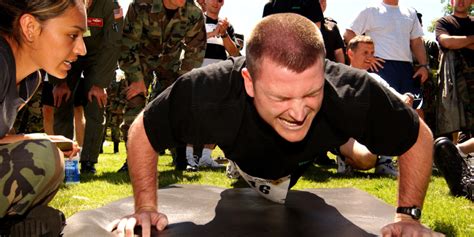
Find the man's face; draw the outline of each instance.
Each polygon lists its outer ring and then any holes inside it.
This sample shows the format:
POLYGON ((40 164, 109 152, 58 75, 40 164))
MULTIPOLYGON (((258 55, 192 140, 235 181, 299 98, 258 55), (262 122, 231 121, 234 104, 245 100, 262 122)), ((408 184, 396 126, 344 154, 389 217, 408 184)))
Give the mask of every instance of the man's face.
POLYGON ((373 44, 365 43, 359 43, 356 49, 354 50, 349 50, 348 55, 350 59, 352 67, 361 69, 366 70, 370 69, 371 60, 374 56, 374 46, 373 44))
POLYGON ((208 13, 212 13, 218 15, 222 6, 224 5, 224 0, 205 0, 206 8, 206 10, 208 13))
POLYGON ((169 2, 171 5, 172 9, 180 8, 185 6, 186 2, 186 0, 169 0, 169 2))
POLYGON ((472 4, 472 0, 453 0, 452 3, 453 8, 454 6, 454 11, 458 13, 467 13, 470 8, 472 4))
POLYGON ((204 12, 206 8, 206 0, 197 0, 197 2, 201 7, 204 12))
POLYGON ((293 72, 287 68, 277 64, 269 59, 263 59, 258 77, 253 79, 246 68, 241 72, 244 77, 245 88, 248 95, 254 98, 254 105, 260 116, 267 123, 282 137, 290 142, 297 142, 303 140, 309 129, 314 118, 320 109, 322 104, 324 79, 323 60, 319 60, 312 66, 300 73, 293 72))

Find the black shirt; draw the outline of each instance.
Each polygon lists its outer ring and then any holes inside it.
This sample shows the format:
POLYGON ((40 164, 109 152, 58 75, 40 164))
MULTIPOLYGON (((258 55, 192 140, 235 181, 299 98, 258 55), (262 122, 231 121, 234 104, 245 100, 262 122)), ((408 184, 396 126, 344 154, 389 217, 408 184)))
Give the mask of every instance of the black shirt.
POLYGON ((330 18, 325 18, 320 30, 323 37, 324 42, 326 51, 326 58, 332 61, 336 61, 335 52, 335 50, 344 48, 344 43, 337 25, 337 22, 330 18))
POLYGON ((319 2, 315 0, 273 0, 269 2, 264 6, 263 17, 273 14, 280 13, 294 13, 299 14, 307 18, 313 22, 323 22, 324 18, 319 2))
POLYGON ((239 57, 194 70, 182 76, 147 106, 144 112, 144 127, 149 140, 155 150, 171 147, 178 141, 194 144, 217 144, 224 152, 228 158, 236 162, 243 171, 250 175, 268 179, 276 179, 290 174, 300 167, 312 161, 316 154, 344 144, 350 137, 354 137, 376 154, 401 155, 417 141, 419 123, 417 113, 406 106, 395 96, 369 77, 367 73, 344 65, 326 61, 324 97, 321 109, 314 119, 307 135, 302 141, 294 143, 288 142, 281 137, 258 115, 251 98, 245 92, 241 70, 245 65, 245 57, 239 57))
POLYGON ((0 36, 0 138, 3 138, 11 129, 13 127, 18 110, 31 97, 38 86, 41 78, 38 71, 33 73, 23 80, 17 85, 16 82, 16 66, 13 52, 10 46, 4 38, 0 36))
MULTIPOLYGON (((448 16, 445 16, 439 19, 436 23, 435 31, 436 35, 436 39, 437 39, 439 43, 439 36, 442 34, 446 34, 452 36, 467 36, 474 35, 474 16, 469 16, 465 18, 461 18, 451 15, 448 16)), ((461 48, 461 52, 467 62, 474 62, 474 50, 465 48, 461 48)), ((447 50, 440 44, 441 49, 444 51, 447 50)))

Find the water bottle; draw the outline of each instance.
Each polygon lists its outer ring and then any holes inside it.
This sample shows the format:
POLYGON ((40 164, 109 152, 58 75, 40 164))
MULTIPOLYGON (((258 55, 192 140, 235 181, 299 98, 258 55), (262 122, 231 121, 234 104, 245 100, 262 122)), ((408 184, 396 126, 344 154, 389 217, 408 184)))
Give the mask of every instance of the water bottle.
POLYGON ((69 159, 66 158, 65 161, 65 184, 76 184, 80 183, 79 161, 79 155, 77 155, 69 159))

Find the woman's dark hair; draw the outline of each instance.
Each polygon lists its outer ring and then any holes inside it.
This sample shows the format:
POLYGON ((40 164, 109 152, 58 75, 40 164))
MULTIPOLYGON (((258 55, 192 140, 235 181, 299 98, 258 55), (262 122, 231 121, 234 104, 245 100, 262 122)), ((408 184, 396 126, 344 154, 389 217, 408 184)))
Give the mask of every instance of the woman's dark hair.
POLYGON ((22 41, 21 33, 21 29, 19 22, 20 17, 25 14, 30 14, 36 18, 39 22, 43 22, 61 15, 70 7, 76 5, 77 1, 83 1, 81 0, 0 0, 0 35, 13 38, 20 45, 22 41))

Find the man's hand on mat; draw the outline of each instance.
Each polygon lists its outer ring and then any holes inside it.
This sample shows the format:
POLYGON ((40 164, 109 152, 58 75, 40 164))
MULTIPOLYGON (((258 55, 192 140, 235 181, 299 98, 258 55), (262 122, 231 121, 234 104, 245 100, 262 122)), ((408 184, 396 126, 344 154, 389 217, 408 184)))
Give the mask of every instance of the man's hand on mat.
POLYGON ((117 236, 122 237, 134 237, 134 230, 135 226, 140 225, 142 228, 142 237, 150 237, 151 231, 152 226, 155 226, 158 231, 162 231, 168 224, 168 220, 166 215, 155 210, 150 210, 138 209, 135 214, 125 217, 121 219, 115 220, 108 225, 107 230, 111 232, 115 229, 117 236))
POLYGON ((383 237, 389 237, 393 236, 398 237, 409 237, 413 236, 434 237, 440 237, 444 236, 444 234, 433 231, 423 225, 417 221, 413 220, 403 220, 384 226, 381 231, 383 237))

